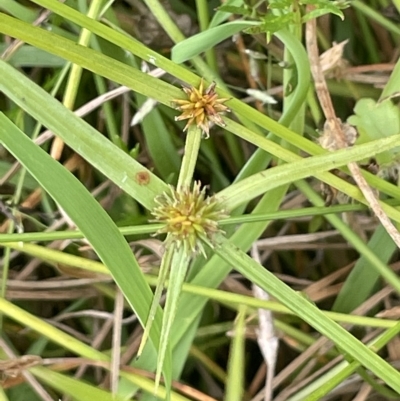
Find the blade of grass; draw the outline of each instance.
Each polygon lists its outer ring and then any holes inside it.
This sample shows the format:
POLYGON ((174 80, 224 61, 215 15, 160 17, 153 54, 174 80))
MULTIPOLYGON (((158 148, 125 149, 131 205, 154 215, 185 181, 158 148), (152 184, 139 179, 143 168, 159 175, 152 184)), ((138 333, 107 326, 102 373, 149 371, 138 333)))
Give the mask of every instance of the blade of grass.
MULTIPOLYGON (((371 262, 363 255, 357 262, 350 273, 336 298, 332 310, 338 312, 349 313, 356 308, 371 295, 380 277, 379 271, 376 270, 371 262)), ((379 226, 369 241, 368 246, 371 252, 386 265, 397 248, 383 227, 379 226)))
POLYGON ((244 387, 245 345, 246 313, 246 308, 240 305, 238 315, 235 324, 233 338, 230 350, 228 364, 228 374, 226 383, 225 400, 228 401, 240 401, 243 399, 244 387))
MULTIPOLYGON (((89 241, 100 258, 110 271, 114 279, 137 315, 143 326, 145 325, 152 297, 152 293, 144 278, 143 274, 128 244, 111 219, 82 184, 67 170, 36 145, 1 113, 0 118, 0 139, 3 144, 19 161, 65 211, 89 241)), ((155 328, 152 332, 151 339, 157 350, 160 338, 161 309, 159 309, 154 322, 155 328)), ((164 372, 167 384, 171 376, 171 360, 167 359, 164 372)))
POLYGON ((309 157, 296 162, 291 163, 272 168, 253 175, 236 183, 221 191, 216 195, 229 211, 263 193, 269 189, 312 175, 318 175, 319 172, 328 171, 353 161, 361 160, 367 157, 371 157, 395 146, 399 143, 400 134, 389 138, 383 138, 377 141, 370 142, 364 145, 360 145, 330 153, 325 155, 309 157))
POLYGON ((204 51, 208 50, 224 40, 247 28, 260 25, 260 22, 250 21, 233 21, 204 31, 192 36, 191 37, 180 42, 173 47, 171 53, 171 60, 178 64, 181 64, 204 51))
POLYGON ((376 11, 371 7, 364 3, 358 0, 353 0, 351 6, 362 12, 362 13, 376 22, 390 32, 395 35, 400 35, 400 29, 398 25, 386 18, 380 13, 376 11))
POLYGON ((33 23, 38 16, 38 12, 33 10, 29 7, 27 5, 23 5, 15 1, 11 0, 2 0, 0 4, 0 9, 5 11, 11 15, 16 17, 29 23, 33 23))
POLYGON ((357 361, 370 370, 384 381, 389 386, 400 393, 400 373, 376 354, 340 326, 328 318, 316 307, 295 291, 282 282, 275 276, 222 236, 218 236, 216 253, 248 279, 282 302, 286 306, 317 330, 331 340, 341 349, 345 352, 346 356, 357 361))
POLYGON ((93 360, 108 362, 109 361, 109 357, 101 352, 78 340, 74 337, 60 330, 49 323, 29 313, 10 302, 0 297, 0 312, 23 325, 23 326, 28 327, 57 344, 58 344, 77 355, 93 360))
MULTIPOLYGON (((150 209, 155 205, 154 198, 168 188, 166 184, 144 167, 109 141, 95 129, 64 107, 45 91, 6 63, 0 61, 0 89, 16 103, 40 122, 59 136, 72 148, 90 163, 143 205, 150 209), (46 108, 41 106, 45 104, 46 108)), ((151 77, 146 76, 146 80, 151 77)))
MULTIPOLYGON (((146 79, 142 77, 142 73, 101 55, 88 49, 81 50, 74 43, 39 29, 35 28, 6 16, 0 15, 0 21, 8 21, 0 25, 0 30, 7 28, 7 32, 23 38, 26 42, 31 42, 56 54, 60 53, 64 56, 68 53, 74 63, 79 63, 87 68, 144 93, 166 104, 170 103, 170 99, 179 97, 177 89, 161 81, 156 80, 146 75, 146 79), (162 84, 163 90, 159 90, 162 84)), ((312 154, 319 154, 323 151, 319 146, 294 133, 278 123, 236 99, 232 99, 229 105, 232 109, 244 114, 256 123, 273 132, 290 143, 312 154)), ((366 174, 369 178, 369 183, 374 183, 375 187, 381 190, 385 187, 393 193, 395 188, 371 175, 366 174)), ((93 28, 97 26, 95 21, 89 19, 87 25, 93 28)), ((127 38, 121 35, 125 46, 132 45, 133 41, 126 43, 127 38)), ((12 89, 17 83, 13 82, 7 95, 12 96, 12 89)), ((288 35, 283 31, 276 35, 288 35)), ((83 16, 78 13, 81 18, 75 17, 78 22, 83 16)), ((165 65, 174 71, 170 64, 165 65)), ((68 10, 67 14, 73 14, 68 10)), ((105 34, 100 29, 100 33, 105 34)), ((114 36, 110 32, 110 37, 114 36)), ((384 210, 392 217, 389 212, 384 210)))
MULTIPOLYGON (((352 231, 350 227, 341 219, 337 216, 333 215, 327 215, 326 218, 341 234, 365 259, 369 261, 375 270, 386 280, 388 284, 392 286, 399 292, 400 290, 400 281, 398 275, 376 255, 360 237, 352 231)), ((300 181, 296 183, 296 185, 314 205, 320 206, 324 205, 324 202, 320 196, 304 181, 300 181)))
MULTIPOLYGON (((288 162, 293 162, 302 158, 294 153, 259 135, 258 135, 228 118, 225 118, 226 127, 225 128, 259 147, 261 149, 265 150, 279 158, 288 162)), ((322 181, 327 183, 331 186, 347 194, 351 197, 360 202, 366 203, 361 193, 357 187, 352 185, 332 174, 328 172, 316 173, 316 177, 322 181)), ((400 199, 400 188, 388 183, 383 180, 379 179, 371 174, 364 172, 365 175, 370 183, 373 183, 375 187, 385 193, 389 194, 397 199, 400 199)), ((398 222, 399 216, 398 211, 382 202, 382 207, 389 216, 398 222)))
MULTIPOLYGON (((327 373, 316 380, 305 388, 300 390, 295 396, 290 398, 288 401, 317 401, 322 399, 327 394, 352 374, 357 371, 357 368, 361 365, 355 361, 349 364, 347 361, 343 361, 332 369, 327 373)), ((376 351, 380 350, 399 334, 400 330, 400 323, 397 324, 374 339, 367 344, 370 348, 376 351)))
POLYGON ((170 279, 171 285, 168 289, 166 298, 166 302, 164 310, 161 335, 158 354, 156 376, 155 381, 157 387, 160 380, 160 375, 162 371, 167 351, 171 341, 171 328, 175 319, 178 301, 180 298, 182 287, 189 265, 191 258, 187 253, 187 251, 182 245, 180 248, 172 247, 171 251, 166 250, 172 254, 170 269, 170 279))
POLYGON ((31 368, 30 371, 43 382, 62 393, 64 395, 68 395, 77 401, 86 401, 90 399, 96 399, 96 401, 122 401, 124 398, 112 394, 109 392, 92 385, 86 383, 81 380, 76 379, 42 367, 31 368))

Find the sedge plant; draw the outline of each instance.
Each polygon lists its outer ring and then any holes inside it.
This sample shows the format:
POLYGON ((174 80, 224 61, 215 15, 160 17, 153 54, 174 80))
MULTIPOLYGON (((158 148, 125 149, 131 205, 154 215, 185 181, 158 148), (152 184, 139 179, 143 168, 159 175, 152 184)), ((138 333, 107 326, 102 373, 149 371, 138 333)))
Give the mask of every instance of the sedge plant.
MULTIPOLYGON (((156 371, 154 382, 133 371, 119 369, 107 352, 99 351, 5 299, 7 269, 3 269, 0 309, 4 320, 14 319, 21 326, 30 328, 64 349, 88 360, 97 361, 104 369, 117 372, 121 379, 114 387, 114 394, 44 367, 32 367, 31 371, 38 381, 64 394, 83 400, 92 392, 101 399, 126 399, 142 388, 150 398, 154 392, 159 398, 183 399, 172 388, 172 380, 179 377, 208 298, 185 290, 185 279, 190 285, 212 290, 219 286, 233 268, 251 282, 266 291, 286 309, 333 342, 346 361, 334 372, 335 383, 339 383, 356 370, 368 381, 367 369, 395 392, 400 393, 400 373, 375 352, 387 344, 400 330, 399 324, 393 323, 375 342, 365 345, 315 305, 250 257, 246 252, 267 228, 293 183, 315 207, 307 213, 322 214, 361 255, 374 273, 369 290, 381 278, 396 291, 400 291, 400 280, 387 263, 395 248, 389 242, 383 259, 333 212, 346 209, 324 207, 324 202, 307 180, 315 178, 357 201, 358 205, 348 205, 348 211, 369 205, 357 186, 333 173, 335 169, 347 173, 346 165, 377 156, 390 161, 396 159, 400 136, 395 128, 386 136, 370 134, 359 119, 367 106, 360 101, 353 120, 365 133, 360 142, 351 147, 328 152, 316 142, 303 136, 306 106, 315 107, 310 90, 310 65, 301 38, 302 24, 326 14, 342 16, 347 3, 316 0, 312 11, 306 13, 305 1, 271 1, 267 12, 249 2, 233 1, 216 11, 211 21, 201 21, 202 32, 186 39, 158 0, 146 0, 145 4, 176 44, 169 58, 143 44, 121 28, 110 4, 98 3, 86 11, 79 3, 63 4, 54 0, 33 0, 40 6, 64 22, 68 28, 58 26, 53 32, 31 24, 34 16, 26 6, 3 5, 0 15, 0 33, 24 44, 22 49, 34 49, 61 68, 72 68, 67 80, 67 97, 62 104, 18 69, 17 47, 0 62, 0 89, 9 108, 0 114, 0 141, 4 147, 26 171, 36 186, 51 198, 47 200, 70 218, 78 230, 62 232, 63 238, 85 238, 102 263, 87 260, 81 255, 72 260, 68 252, 56 252, 29 242, 55 240, 60 233, 49 234, 39 230, 35 238, 24 233, 0 234, 0 242, 5 249, 13 249, 58 265, 63 263, 112 278, 145 331, 133 367, 156 371), (288 92, 283 95, 283 113, 274 119, 233 96, 217 69, 215 46, 226 39, 243 32, 248 35, 263 35, 267 44, 276 38, 284 48, 284 83, 288 92), (130 149, 119 139, 115 115, 106 107, 108 138, 70 110, 82 81, 81 68, 96 76, 97 87, 103 91, 105 79, 127 87, 140 105, 149 97, 159 104, 142 123, 150 159, 154 159, 155 173, 138 155, 138 149, 130 149), (121 229, 77 178, 36 143, 32 133, 33 122, 42 125, 58 138, 52 148, 61 150, 65 144, 126 194, 132 215, 139 216, 128 230, 121 229), (133 234, 163 237, 162 254, 156 289, 154 295, 138 261, 123 235, 133 234), (218 132, 225 136, 228 162, 234 166, 235 177, 230 179, 224 174, 213 137, 218 132), (195 178, 203 156, 216 167, 212 188, 195 178), (140 71, 138 59, 184 82, 183 90, 172 80, 165 80, 140 71), (242 149, 242 143, 250 144, 255 151, 247 160, 242 149), (184 136, 176 134, 174 122, 184 120, 184 136), (158 306, 165 286, 167 291, 164 309, 158 306), (78 28, 82 34, 80 41, 70 33, 78 28), (206 62, 199 56, 204 50, 207 54, 206 62), (180 145, 184 149, 182 158, 177 150, 180 145), (171 160, 165 172, 165 159, 171 160)), ((398 187, 371 173, 365 172, 364 176, 369 185, 381 193, 380 208, 396 224, 400 222, 400 213, 395 204, 400 198, 398 187)), ((239 308, 238 329, 241 335, 233 341, 229 370, 234 372, 243 360, 243 327, 246 308, 239 308)), ((243 374, 228 382, 227 399, 232 400, 243 392, 243 374)), ((381 95, 389 102, 395 90, 400 68, 397 64, 381 95)), ((394 124, 399 121, 398 111, 388 104, 369 116, 377 125, 386 110, 394 124)), ((320 383, 318 396, 331 390, 331 375, 320 383)), ((98 290, 111 299, 115 294, 111 287, 98 285, 98 290)), ((317 400, 314 388, 306 388, 302 396, 317 400)), ((381 243, 386 231, 377 230, 373 245, 381 243)), ((207 12, 201 12, 202 2, 197 3, 200 18, 207 18, 207 12)), ((343 306, 344 295, 338 294, 337 305, 343 306)), ((277 71, 270 62, 271 75, 277 71)), ((318 111, 313 109, 311 114, 318 117, 318 111)))

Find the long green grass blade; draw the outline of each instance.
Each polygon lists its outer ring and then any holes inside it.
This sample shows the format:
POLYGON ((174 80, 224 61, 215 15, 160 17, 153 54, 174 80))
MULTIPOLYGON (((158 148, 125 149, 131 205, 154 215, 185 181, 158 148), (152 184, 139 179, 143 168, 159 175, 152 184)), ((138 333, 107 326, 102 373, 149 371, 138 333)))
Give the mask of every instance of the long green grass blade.
POLYGON ((109 361, 109 357, 97 350, 55 327, 49 323, 31 314, 10 302, 0 297, 0 312, 5 315, 18 322, 22 325, 40 333, 43 336, 58 344, 76 354, 86 358, 105 362, 109 361))
MULTIPOLYGON (((144 327, 147 317, 152 298, 152 293, 135 258, 128 244, 111 219, 82 184, 66 169, 35 144, 9 120, 1 112, 0 117, 0 141, 30 173, 64 210, 75 223, 85 236, 108 269, 119 286, 144 327)), ((155 319, 151 337, 153 343, 157 349, 160 337, 161 312, 159 309, 155 319)), ((170 377, 171 371, 170 359, 165 364, 165 371, 166 378, 170 377)), ((27 95, 24 99, 28 100, 27 95)))
POLYGON ((400 393, 400 373, 385 361, 350 334, 343 328, 328 318, 315 306, 295 291, 293 290, 239 249, 228 240, 220 236, 216 250, 219 256, 232 265, 238 271, 251 281, 279 300, 285 305, 322 334, 333 341, 338 347, 345 351, 347 355, 367 368, 383 380, 391 387, 400 393))
POLYGON ((234 329, 233 339, 231 345, 230 355, 228 363, 228 376, 226 386, 226 391, 224 399, 226 401, 240 401, 243 399, 244 385, 244 380, 245 374, 244 370, 245 362, 245 352, 246 308, 242 305, 239 310, 234 329))
POLYGON ((97 387, 86 383, 81 380, 75 379, 54 371, 40 367, 31 368, 32 373, 41 381, 65 395, 72 397, 75 401, 86 401, 90 400, 103 401, 123 401, 123 398, 101 389, 97 387))
POLYGON ((400 135, 396 135, 390 138, 385 138, 362 145, 351 147, 324 155, 306 158, 296 162, 276 167, 256 174, 230 186, 222 191, 219 192, 217 196, 230 211, 241 204, 246 202, 272 188, 288 183, 296 181, 303 178, 336 168, 351 162, 361 160, 367 157, 371 157, 395 146, 399 143, 400 135))
POLYGON ((260 25, 260 22, 250 21, 233 21, 204 31, 192 36, 189 38, 175 45, 172 49, 171 59, 178 64, 182 63, 190 59, 211 48, 226 39, 247 28, 260 25))
POLYGON ((187 250, 182 246, 178 249, 174 245, 171 250, 167 250, 166 253, 171 252, 172 254, 169 280, 171 284, 168 289, 164 311, 161 333, 161 337, 157 362, 156 385, 158 385, 165 358, 171 341, 171 328, 175 319, 178 301, 180 297, 183 283, 187 272, 191 257, 187 254, 187 250))
POLYGON ((150 209, 155 205, 154 198, 168 188, 166 184, 135 160, 109 141, 96 130, 62 105, 46 92, 5 62, 0 61, 0 89, 11 99, 45 126, 50 129, 81 156, 143 205, 150 209))

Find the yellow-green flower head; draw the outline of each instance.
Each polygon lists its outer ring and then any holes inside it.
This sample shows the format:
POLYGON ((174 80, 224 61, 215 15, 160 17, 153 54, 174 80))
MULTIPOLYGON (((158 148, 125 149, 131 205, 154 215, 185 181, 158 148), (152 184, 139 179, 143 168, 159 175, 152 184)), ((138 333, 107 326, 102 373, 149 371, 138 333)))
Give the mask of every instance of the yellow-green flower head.
POLYGON ((189 100, 175 99, 172 101, 177 105, 176 109, 182 111, 181 115, 175 117, 175 121, 186 120, 187 118, 188 121, 184 129, 185 132, 189 126, 195 124, 200 128, 201 128, 207 139, 209 136, 209 126, 211 121, 221 126, 226 126, 220 114, 223 112, 230 112, 230 109, 223 104, 230 98, 218 98, 218 94, 214 91, 216 86, 215 82, 211 83, 209 87, 204 91, 204 82, 202 78, 198 89, 193 87, 183 87, 183 91, 187 94, 189 100))
POLYGON ((188 188, 178 191, 170 186, 170 192, 166 192, 155 199, 158 205, 152 212, 156 222, 165 223, 165 226, 158 231, 157 234, 165 233, 169 234, 167 238, 167 247, 169 242, 174 242, 179 246, 183 246, 188 253, 194 254, 200 252, 205 256, 205 251, 203 246, 202 239, 206 239, 212 243, 213 237, 217 232, 221 232, 218 226, 218 221, 228 216, 217 201, 214 196, 207 197, 205 193, 206 187, 200 190, 201 182, 195 182, 192 191, 188 188))

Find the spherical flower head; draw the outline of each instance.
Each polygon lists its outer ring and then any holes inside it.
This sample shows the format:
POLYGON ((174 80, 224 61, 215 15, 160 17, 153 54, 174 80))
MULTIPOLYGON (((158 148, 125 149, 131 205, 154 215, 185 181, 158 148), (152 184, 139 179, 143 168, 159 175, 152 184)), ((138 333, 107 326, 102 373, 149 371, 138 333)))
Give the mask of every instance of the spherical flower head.
POLYGON ((218 221, 224 218, 228 217, 214 196, 207 197, 205 193, 206 187, 200 190, 201 182, 195 182, 192 190, 186 188, 178 191, 171 187, 169 192, 164 193, 155 199, 158 205, 157 207, 153 209, 152 214, 155 218, 153 221, 166 224, 155 234, 168 233, 167 244, 175 242, 178 247, 183 246, 189 254, 195 254, 200 252, 206 257, 202 239, 209 240, 206 242, 213 243, 213 236, 218 232, 222 232, 219 228, 218 221))
POLYGON ((206 138, 209 138, 209 130, 210 122, 213 122, 221 126, 226 126, 220 114, 224 112, 230 112, 230 109, 223 104, 230 98, 218 98, 218 94, 215 91, 216 84, 214 81, 204 92, 204 82, 202 78, 198 89, 193 87, 183 87, 183 91, 187 94, 188 98, 187 100, 179 99, 174 99, 173 102, 177 105, 176 109, 182 111, 181 115, 175 117, 175 121, 185 120, 189 120, 183 130, 186 131, 190 125, 196 124, 200 128, 201 128, 206 138))

